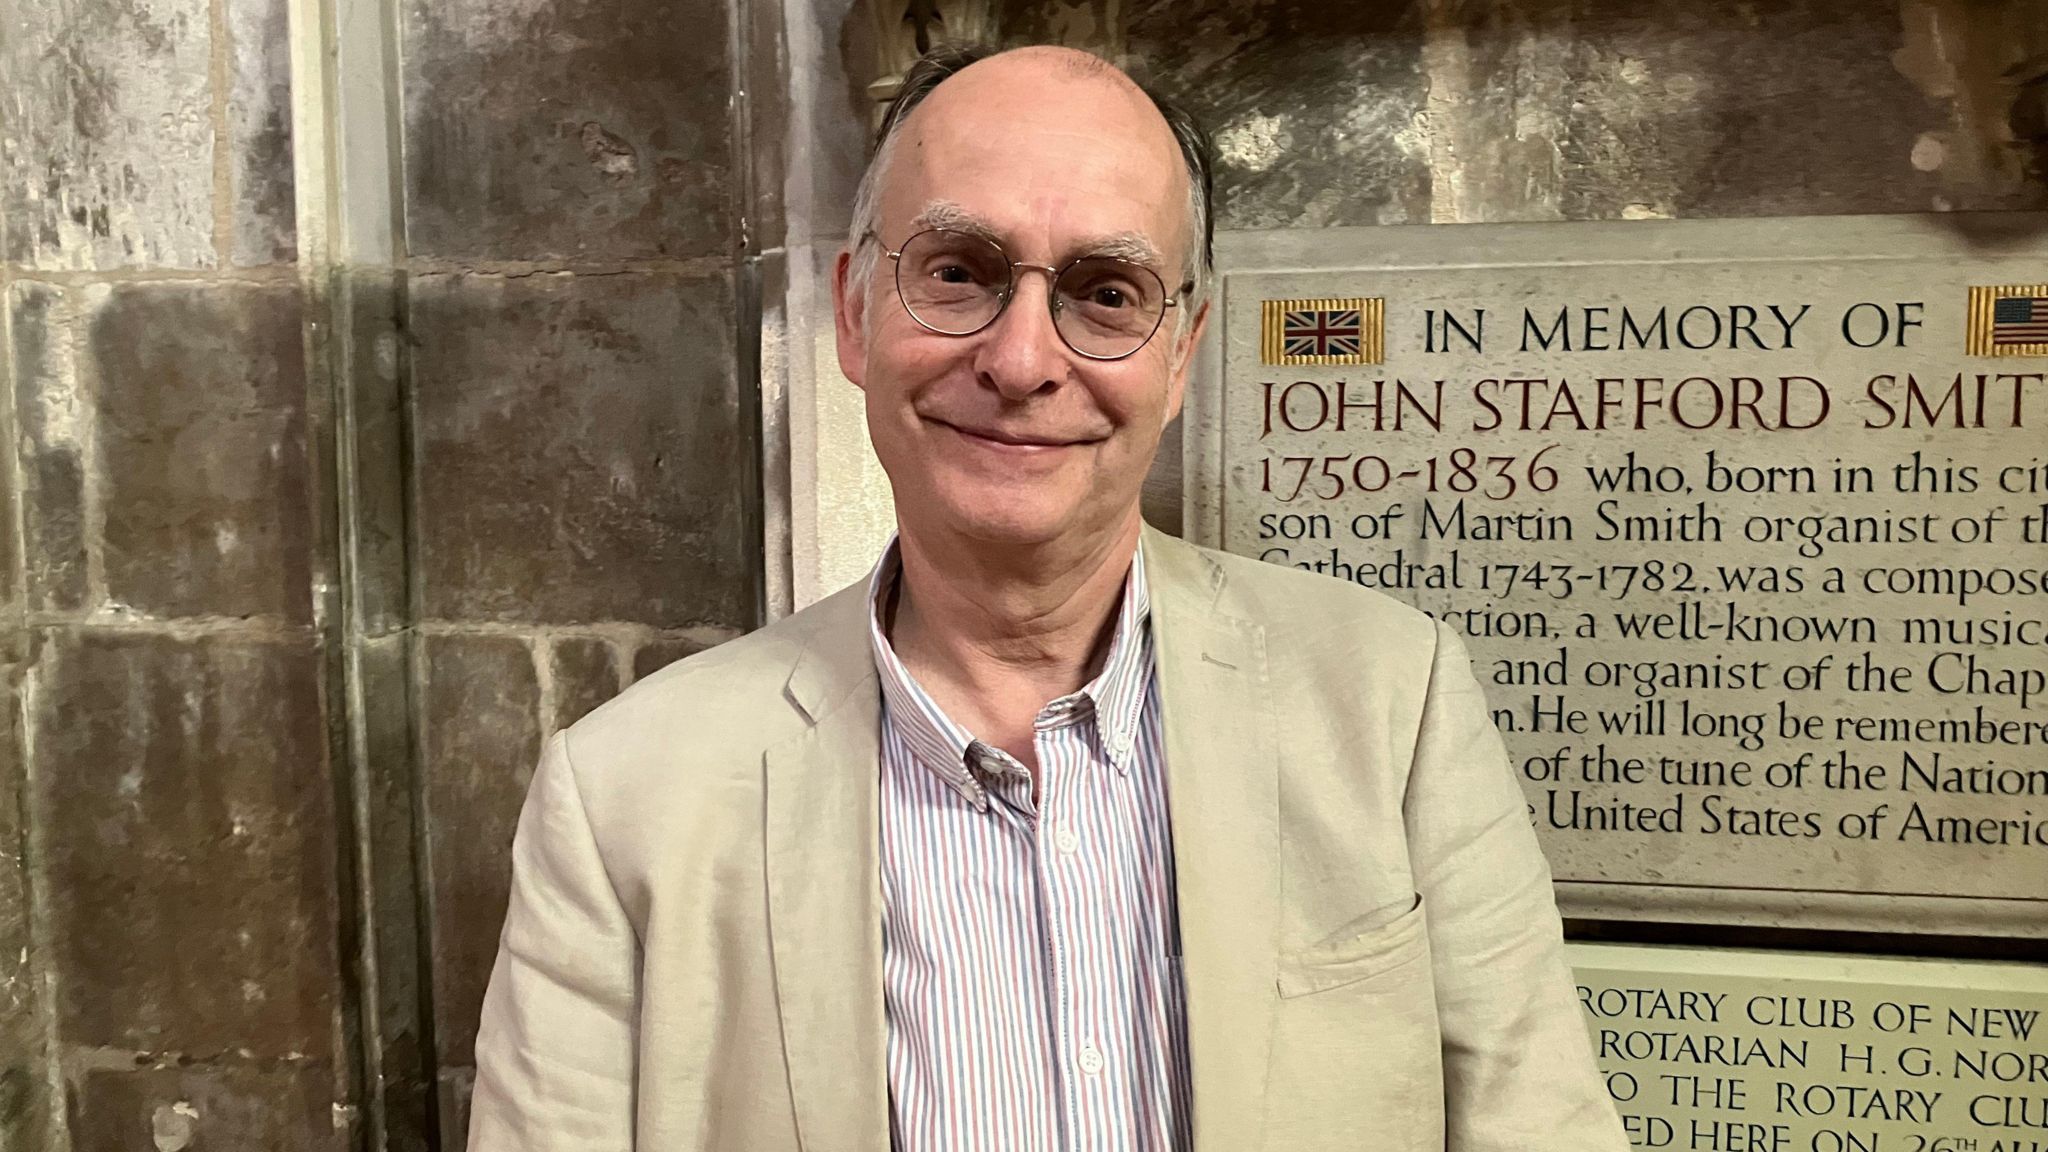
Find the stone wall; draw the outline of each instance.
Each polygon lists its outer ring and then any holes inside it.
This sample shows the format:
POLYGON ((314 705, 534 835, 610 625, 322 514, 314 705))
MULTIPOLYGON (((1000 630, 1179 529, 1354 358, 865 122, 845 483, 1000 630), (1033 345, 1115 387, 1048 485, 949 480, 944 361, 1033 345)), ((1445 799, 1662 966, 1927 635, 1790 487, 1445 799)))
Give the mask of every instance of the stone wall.
MULTIPOLYGON (((0 290, 6 300, 0 513, 0 1142, 0 1150, 461 1148, 476 1016, 504 905, 509 832, 541 740, 650 669, 750 627, 790 597, 792 475, 814 484, 858 428, 799 427, 789 382, 844 388, 819 364, 820 275, 843 231, 878 38, 930 6, 638 0, 0 0, 0 290), (342 29, 317 24, 322 11, 358 19, 394 51, 386 73, 340 50, 342 76, 310 74, 342 29), (336 101, 365 90, 392 134, 361 155, 336 101), (390 243, 351 244, 335 221, 366 202, 390 243)), ((1221 227, 2039 208, 2048 10, 2025 0, 1448 0, 1352 4, 1267 0, 1003 0, 993 14, 1004 37, 1094 46, 1196 107, 1218 132, 1221 227)), ((1177 524, 1177 459, 1160 466, 1149 514, 1177 524)))
POLYGON ((6 109, 0 204, 4 226, 7 372, 4 563, 5 734, 0 769, 0 1148, 346 1147, 352 1086, 338 763, 329 733, 335 713, 325 591, 336 580, 326 482, 316 465, 316 402, 303 344, 307 307, 295 261, 294 176, 284 0, 162 0, 156 3, 0 4, 0 94, 6 109))
POLYGON ((386 22, 403 67, 386 85, 399 128, 384 166, 341 163, 344 130, 328 123, 295 155, 294 116, 329 116, 328 77, 293 72, 304 40, 334 37, 284 0, 0 0, 7 427, 0 574, 7 696, 0 734, 0 1150, 461 1148, 477 1012, 504 907, 510 832, 541 740, 650 670, 752 626, 760 616, 759 488, 737 172, 732 13, 717 0, 341 3, 334 11, 386 22), (330 237, 337 207, 393 176, 396 242, 386 259, 364 259, 330 237))

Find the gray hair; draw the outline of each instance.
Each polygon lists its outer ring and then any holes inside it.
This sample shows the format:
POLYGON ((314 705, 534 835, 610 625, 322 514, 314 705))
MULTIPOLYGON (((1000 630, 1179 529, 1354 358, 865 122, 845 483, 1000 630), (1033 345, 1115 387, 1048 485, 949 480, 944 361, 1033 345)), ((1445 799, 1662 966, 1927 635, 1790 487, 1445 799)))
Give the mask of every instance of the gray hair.
MULTIPOLYGON (((853 282, 867 289, 882 250, 877 231, 881 182, 891 161, 901 125, 939 84, 972 64, 996 54, 996 50, 978 45, 941 48, 925 54, 906 72, 898 92, 885 109, 872 155, 858 186, 853 213, 851 238, 853 282)), ((1176 289, 1183 301, 1178 322, 1188 324, 1205 296, 1213 266, 1212 147, 1208 133, 1189 112, 1141 83, 1140 87, 1173 132, 1186 167, 1189 187, 1189 240, 1181 284, 1176 289)), ((1114 68, 1105 60, 1103 68, 1114 68)))

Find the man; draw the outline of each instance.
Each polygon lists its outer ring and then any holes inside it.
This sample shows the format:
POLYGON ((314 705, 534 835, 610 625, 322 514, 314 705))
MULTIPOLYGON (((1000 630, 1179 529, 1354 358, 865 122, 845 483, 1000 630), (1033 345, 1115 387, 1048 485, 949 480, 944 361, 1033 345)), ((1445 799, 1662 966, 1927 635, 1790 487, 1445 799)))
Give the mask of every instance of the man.
POLYGON ((900 531, 870 579, 774 626, 664 670, 553 739, 540 765, 517 833, 513 897, 477 1043, 472 1152, 591 1149, 883 1152, 1323 1149, 1598 1152, 1626 1147, 1593 1065, 1565 966, 1548 874, 1461 644, 1423 615, 1351 585, 1196 549, 1142 526, 1139 491, 1164 429, 1179 410, 1192 350, 1205 322, 1209 181, 1200 133, 1099 60, 1063 49, 940 56, 914 70, 886 123, 835 278, 839 352, 894 490, 900 531))

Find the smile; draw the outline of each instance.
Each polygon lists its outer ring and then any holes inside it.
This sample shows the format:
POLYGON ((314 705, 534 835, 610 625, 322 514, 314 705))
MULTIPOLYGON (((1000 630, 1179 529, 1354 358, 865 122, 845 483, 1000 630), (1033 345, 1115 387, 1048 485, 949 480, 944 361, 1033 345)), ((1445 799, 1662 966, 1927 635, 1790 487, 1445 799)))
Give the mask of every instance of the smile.
POLYGON ((977 446, 1004 452, 1021 453, 1041 453, 1089 442, 1088 440, 1065 440, 995 429, 973 429, 933 418, 927 418, 932 423, 947 429, 966 441, 977 446))

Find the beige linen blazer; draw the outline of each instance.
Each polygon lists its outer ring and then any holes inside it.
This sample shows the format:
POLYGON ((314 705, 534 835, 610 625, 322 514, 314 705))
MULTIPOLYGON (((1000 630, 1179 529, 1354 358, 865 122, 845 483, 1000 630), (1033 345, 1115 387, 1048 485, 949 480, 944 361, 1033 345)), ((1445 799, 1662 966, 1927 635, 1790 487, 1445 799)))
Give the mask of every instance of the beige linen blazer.
MULTIPOLYGON (((1198 1152, 1620 1152, 1628 1147, 1594 1066, 1566 964, 1548 871, 1463 646, 1451 631, 1381 595, 1331 579, 1208 551, 1149 530, 1145 537, 1166 745, 1198 1152)), ((548 743, 515 836, 513 892, 478 1034, 470 1152, 888 1152, 878 841, 879 701, 862 586, 651 676, 548 743)))

